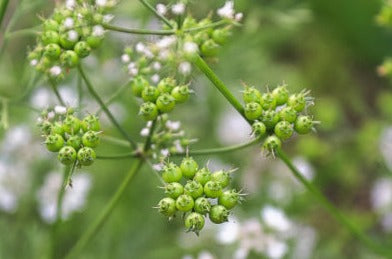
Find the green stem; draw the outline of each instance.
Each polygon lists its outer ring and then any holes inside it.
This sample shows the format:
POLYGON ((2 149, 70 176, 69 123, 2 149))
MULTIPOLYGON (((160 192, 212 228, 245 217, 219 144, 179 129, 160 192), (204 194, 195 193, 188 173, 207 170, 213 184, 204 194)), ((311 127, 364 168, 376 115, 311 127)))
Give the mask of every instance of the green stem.
POLYGON ((27 36, 34 36, 38 35, 39 32, 37 30, 30 28, 28 29, 23 29, 7 33, 4 38, 8 40, 16 37, 27 36))
POLYGON ((163 16, 156 11, 154 7, 145 0, 139 0, 145 7, 155 14, 156 17, 161 20, 171 28, 173 28, 173 26, 168 19, 163 16))
POLYGON ((103 101, 95 90, 90 81, 87 77, 81 65, 79 63, 78 70, 86 85, 90 93, 96 100, 98 102, 105 113, 109 118, 113 124, 119 131, 123 136, 129 142, 133 148, 137 147, 136 143, 134 142, 125 130, 121 126, 114 117, 113 115, 103 101))
POLYGON ((364 234, 357 226, 353 224, 332 204, 319 190, 316 186, 315 186, 302 175, 287 156, 281 149, 276 150, 276 154, 286 165, 290 170, 296 179, 302 183, 310 193, 311 192, 314 196, 325 208, 339 223, 343 225, 355 236, 370 248, 374 251, 383 255, 387 255, 391 256, 391 250, 383 248, 383 247, 376 243, 364 234))
MULTIPOLYGON (((124 90, 128 87, 129 83, 129 81, 118 88, 108 99, 108 100, 105 101, 105 105, 108 106, 118 97, 119 97, 124 90)), ((98 115, 103 111, 101 106, 97 111, 96 114, 98 115)))
POLYGON ((88 243, 97 233, 103 225, 120 200, 120 199, 124 193, 135 174, 142 167, 144 160, 139 158, 133 165, 121 183, 121 184, 109 202, 91 225, 87 229, 80 238, 72 249, 68 253, 65 258, 75 258, 88 243))
MULTIPOLYGON (((65 257, 67 259, 71 258, 76 257, 87 244, 95 235, 103 225, 117 204, 136 173, 141 168, 143 164, 146 160, 144 156, 141 156, 133 165, 113 196, 101 213, 96 219, 88 228, 74 246, 65 257)), ((143 154, 146 154, 149 150, 151 146, 151 139, 153 135, 156 124, 156 121, 153 121, 153 124, 151 128, 150 133, 145 142, 143 150, 143 154)))
POLYGON ((65 106, 65 103, 58 90, 58 86, 53 80, 49 79, 49 82, 52 88, 52 89, 61 105, 64 106, 65 106))
POLYGON ((108 30, 120 32, 133 34, 150 35, 170 35, 175 34, 175 31, 173 30, 158 30, 138 29, 134 29, 119 27, 114 25, 106 24, 101 25, 106 29, 108 30))
POLYGON ((61 220, 62 214, 62 208, 67 182, 67 180, 72 173, 72 172, 75 168, 75 164, 72 166, 65 166, 64 168, 62 184, 60 187, 57 198, 55 220, 52 227, 52 239, 51 237, 52 245, 51 249, 52 251, 52 258, 59 258, 56 254, 57 240, 57 231, 62 219, 61 220))
POLYGON ((225 24, 229 24, 233 23, 228 20, 219 20, 221 21, 211 23, 203 26, 196 27, 183 30, 185 32, 195 32, 210 28, 214 28, 225 24))
MULTIPOLYGON (((354 225, 331 203, 328 200, 314 185, 306 180, 299 172, 291 162, 288 157, 284 154, 282 150, 277 150, 277 155, 288 167, 294 175, 309 191, 313 193, 316 197, 333 216, 355 236, 366 245, 370 249, 377 253, 384 255, 388 255, 388 259, 391 257, 391 251, 384 248, 374 242, 369 238, 359 229, 354 225)), ((209 67, 199 55, 194 62, 199 68, 210 80, 215 86, 225 97, 243 117, 245 117, 243 111, 242 107, 239 102, 235 98, 224 84, 209 67)), ((247 120, 250 125, 252 123, 247 120)))
POLYGON ((10 1, 8 0, 3 0, 0 6, 0 28, 1 30, 3 19, 4 19, 7 7, 10 1))
POLYGON ((7 130, 9 126, 8 109, 8 100, 6 98, 2 98, 2 104, 1 119, 1 123, 3 127, 3 129, 7 130))
POLYGON ((129 142, 125 140, 110 136, 104 135, 101 138, 102 140, 107 142, 113 144, 124 147, 129 147, 129 142))
POLYGON ((127 153, 111 155, 97 155, 96 158, 102 160, 107 160, 124 159, 133 158, 138 157, 138 153, 136 152, 127 152, 127 153))
POLYGON ((197 56, 193 61, 196 66, 204 73, 215 86, 221 93, 230 103, 243 117, 244 119, 248 121, 244 113, 244 110, 242 105, 235 97, 225 85, 217 76, 207 64, 200 56, 197 56))

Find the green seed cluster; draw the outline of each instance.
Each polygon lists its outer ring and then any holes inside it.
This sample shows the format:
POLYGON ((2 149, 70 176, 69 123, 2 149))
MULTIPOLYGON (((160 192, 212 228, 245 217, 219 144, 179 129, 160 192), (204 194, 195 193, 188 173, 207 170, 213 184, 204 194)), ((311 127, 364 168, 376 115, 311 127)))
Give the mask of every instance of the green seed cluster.
POLYGON ((171 162, 166 164, 162 170, 162 177, 166 185, 164 188, 167 196, 158 203, 158 209, 160 213, 170 218, 174 217, 177 212, 184 213, 184 223, 187 230, 192 231, 198 234, 205 224, 205 217, 209 217, 210 221, 216 224, 227 222, 230 211, 241 201, 241 194, 233 189, 225 189, 230 185, 231 179, 229 171, 217 171, 212 173, 209 169, 205 167, 200 169, 196 161, 190 157, 185 157, 179 166, 171 162))
POLYGON ((51 17, 43 20, 42 32, 37 40, 37 45, 28 55, 31 65, 35 67, 38 71, 46 73, 52 78, 59 80, 63 78, 65 70, 77 66, 80 60, 89 56, 91 50, 100 46, 104 36, 104 29, 101 25, 105 19, 105 13, 114 5, 114 1, 106 1, 105 5, 96 4, 95 1, 86 1, 78 0, 71 6, 61 6, 55 9, 51 17))
POLYGON ((53 111, 44 111, 40 117, 38 125, 44 138, 46 147, 49 151, 58 153, 58 160, 65 165, 71 165, 76 162, 77 167, 88 166, 92 164, 96 158, 96 154, 94 150, 100 142, 100 123, 97 117, 93 115, 88 115, 82 120, 80 120, 74 116, 73 108, 68 108, 64 114, 58 115, 60 114, 54 115, 53 111))
POLYGON ((140 107, 140 114, 145 120, 150 121, 155 120, 159 114, 169 113, 175 108, 176 104, 183 103, 188 100, 190 95, 191 91, 187 85, 178 85, 175 79, 171 77, 167 77, 162 79, 156 86, 151 85, 143 76, 137 76, 132 79, 131 83, 131 87, 132 91, 136 96, 141 98, 143 102, 140 107))
POLYGON ((312 117, 303 114, 307 105, 313 102, 313 98, 308 96, 309 91, 302 91, 299 93, 290 94, 285 84, 276 87, 272 92, 262 93, 254 87, 245 86, 243 93, 243 99, 245 103, 244 112, 247 119, 253 123, 252 128, 253 134, 257 137, 266 137, 263 146, 264 149, 273 154, 276 149, 281 147, 282 141, 288 140, 295 132, 299 134, 308 134, 314 127, 317 122, 313 121, 312 117))
MULTIPOLYGON (((189 41, 196 43, 198 45, 200 53, 203 57, 211 58, 216 57, 221 46, 225 44, 232 34, 232 25, 230 25, 220 28, 208 28, 198 31, 188 33, 187 37, 184 40, 189 41)), ((182 27, 185 30, 189 29, 190 30, 196 28, 205 27, 212 24, 212 20, 210 18, 206 18, 199 21, 189 15, 184 20, 182 27)))

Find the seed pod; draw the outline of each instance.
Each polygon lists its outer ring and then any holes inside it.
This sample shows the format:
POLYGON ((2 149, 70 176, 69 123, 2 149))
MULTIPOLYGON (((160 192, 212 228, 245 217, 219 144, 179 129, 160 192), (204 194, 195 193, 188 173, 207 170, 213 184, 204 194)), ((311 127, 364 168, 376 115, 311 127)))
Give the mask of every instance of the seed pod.
POLYGON ((282 105, 286 103, 288 99, 289 95, 289 91, 287 89, 285 84, 280 86, 279 86, 272 91, 272 95, 275 100, 277 105, 282 105))
POLYGON ((165 182, 169 183, 173 182, 177 182, 181 180, 182 176, 182 174, 181 170, 178 166, 173 163, 168 163, 170 164, 165 165, 162 171, 162 177, 165 182))
POLYGON ((259 121, 257 121, 252 124, 252 133, 255 134, 256 137, 260 137, 264 136, 266 132, 266 128, 265 124, 259 121))
POLYGON ((155 102, 159 96, 160 94, 159 90, 156 87, 152 86, 148 86, 144 88, 142 92, 142 97, 145 102, 155 102))
POLYGON ((262 96, 260 103, 261 103, 263 109, 266 110, 274 110, 276 107, 276 100, 271 93, 264 93, 262 96))
POLYGON ((292 135, 294 131, 292 124, 286 121, 281 121, 277 123, 274 129, 275 135, 283 141, 289 139, 292 135))
POLYGON ((176 201, 176 207, 179 211, 186 212, 190 211, 193 209, 194 205, 194 201, 192 197, 188 195, 184 194, 178 197, 176 201))
POLYGON ((154 103, 150 102, 145 102, 147 103, 143 103, 140 107, 140 112, 139 112, 143 117, 145 120, 150 121, 154 120, 157 118, 158 114, 158 109, 154 103))
POLYGON ((176 202, 174 199, 166 197, 161 200, 160 201, 158 204, 158 209, 160 213, 168 217, 170 217, 174 215, 176 211, 176 202))
POLYGON ((295 124, 295 131, 300 134, 307 134, 312 130, 314 123, 310 116, 299 116, 296 121, 295 124))
POLYGON ((230 184, 231 176, 230 178, 230 173, 228 171, 220 170, 221 171, 214 172, 212 175, 211 180, 216 182, 219 183, 222 189, 226 187, 230 184))
POLYGON ((67 141, 67 145, 73 147, 76 151, 80 149, 82 142, 81 138, 77 135, 73 135, 69 137, 67 141))
POLYGON ((61 163, 65 165, 69 165, 73 163, 76 160, 77 154, 74 148, 69 146, 62 147, 58 154, 58 158, 61 163))
POLYGON ((46 31, 42 34, 41 39, 45 46, 46 45, 53 43, 55 44, 59 43, 60 37, 58 33, 54 31, 46 31))
POLYGON ((77 158, 80 164, 84 166, 88 166, 92 164, 96 158, 96 154, 94 150, 92 148, 88 147, 84 147, 80 149, 77 154, 77 158))
POLYGON ((58 59, 61 53, 61 49, 59 45, 55 43, 51 43, 45 46, 45 48, 44 55, 49 58, 53 60, 54 60, 58 59))
POLYGON ((63 124, 63 128, 64 132, 65 132, 72 135, 78 133, 80 129, 81 124, 79 119, 73 116, 73 115, 69 115, 64 119, 63 124))
POLYGON ((245 86, 245 89, 243 93, 243 99, 246 104, 249 103, 254 103, 252 102, 260 103, 261 97, 261 93, 257 89, 253 87, 245 86))
POLYGON ((85 57, 89 56, 90 52, 91 52, 91 48, 88 44, 88 43, 84 41, 80 41, 75 45, 74 49, 75 53, 81 58, 85 58, 85 57))
POLYGON ((294 109, 298 112, 299 112, 303 111, 306 105, 306 100, 304 94, 300 94, 302 93, 298 94, 295 94, 290 96, 287 103, 289 104, 287 105, 291 107, 294 109))
POLYGON ((180 183, 176 182, 174 182, 167 184, 165 187, 165 193, 170 197, 174 199, 178 198, 178 197, 184 193, 184 189, 182 185, 180 183))
POLYGON ((289 106, 283 108, 279 111, 279 115, 280 119, 288 122, 291 123, 295 122, 295 121, 297 117, 297 112, 293 107, 289 106))
POLYGON ((220 224, 228 221, 229 212, 224 206, 220 205, 216 205, 212 207, 209 213, 209 217, 212 222, 216 224, 220 224))
POLYGON ((200 230, 204 227, 205 221, 204 217, 200 214, 195 212, 193 212, 186 216, 185 221, 185 227, 186 227, 188 231, 192 231, 198 234, 200 230))
POLYGON ((257 119, 261 116, 263 112, 262 108, 260 104, 255 102, 250 102, 252 103, 247 103, 245 106, 245 111, 244 109, 245 115, 247 119, 252 121, 257 119))
POLYGON ((221 195, 222 191, 222 187, 221 186, 218 182, 214 181, 208 181, 204 186, 204 192, 206 196, 206 197, 211 198, 217 198, 221 195))
POLYGON ((195 200, 194 210, 199 213, 203 215, 207 214, 210 210, 211 209, 211 205, 207 198, 203 197, 200 197, 195 200))
POLYGON ((64 145, 64 140, 61 135, 57 134, 52 134, 47 137, 45 143, 48 150, 52 152, 58 152, 64 145))
POLYGON ((196 161, 191 157, 185 157, 182 161, 180 165, 180 166, 183 176, 189 179, 192 179, 195 175, 198 170, 199 167, 196 161))
POLYGON ((203 187, 199 182, 195 181, 188 181, 184 187, 184 193, 191 196, 193 199, 197 199, 199 197, 203 195, 203 187))
POLYGON ((183 103, 187 101, 188 100, 190 95, 190 91, 188 85, 180 85, 182 86, 177 86, 172 90, 171 94, 174 98, 176 102, 181 103, 183 103))
POLYGON ((177 84, 175 79, 171 77, 166 77, 168 78, 164 78, 158 83, 157 88, 158 89, 160 93, 166 93, 170 94, 177 84))
POLYGON ((99 131, 101 128, 99 119, 94 115, 87 115, 83 120, 81 125, 84 132, 86 132, 90 130, 93 131, 99 131))
POLYGON ((239 193, 234 190, 226 190, 228 191, 224 191, 220 197, 218 198, 218 202, 219 204, 224 206, 225 208, 229 210, 233 208, 237 205, 240 200, 240 196, 239 193))
POLYGON ((139 76, 134 77, 130 83, 132 91, 135 96, 140 97, 142 96, 142 93, 145 88, 149 86, 149 84, 147 80, 142 76, 139 75, 139 76))
POLYGON ((270 135, 272 136, 267 137, 263 145, 263 148, 272 153, 277 149, 281 147, 281 140, 277 137, 274 135, 270 135))
POLYGON ((63 52, 60 57, 61 63, 66 66, 72 68, 78 65, 79 63, 79 59, 78 55, 75 52, 71 50, 66 50, 68 51, 63 52))
POLYGON ((266 110, 268 111, 264 111, 262 115, 261 120, 264 124, 268 130, 270 130, 274 129, 275 125, 279 122, 279 117, 277 113, 273 110, 266 110))
POLYGON ((176 103, 175 102, 175 98, 170 95, 165 93, 165 94, 160 95, 157 99, 156 103, 158 110, 162 112, 163 113, 172 111, 174 108, 176 103))
POLYGON ((210 57, 216 56, 218 54, 219 46, 214 40, 210 39, 206 41, 201 45, 201 52, 203 56, 210 57))
POLYGON ((196 172, 196 173, 193 179, 193 180, 197 181, 202 185, 204 186, 207 182, 211 180, 211 173, 207 168, 203 168, 196 172))
POLYGON ((92 131, 88 131, 83 135, 82 140, 82 142, 84 146, 93 148, 97 146, 100 142, 99 133, 92 131))

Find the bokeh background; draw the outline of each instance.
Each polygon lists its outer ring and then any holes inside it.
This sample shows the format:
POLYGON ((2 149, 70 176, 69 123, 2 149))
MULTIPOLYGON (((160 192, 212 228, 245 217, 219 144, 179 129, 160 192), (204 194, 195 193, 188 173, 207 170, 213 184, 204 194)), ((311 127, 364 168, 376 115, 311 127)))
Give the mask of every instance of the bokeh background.
MULTIPOLYGON (((316 104, 312 109, 316 119, 322 122, 316 134, 292 139, 283 146, 302 173, 311 181, 364 232, 379 243, 392 244, 392 92, 391 81, 378 75, 377 68, 392 51, 392 30, 378 26, 375 20, 383 1, 355 0, 296 0, 235 0, 236 10, 244 13, 243 24, 219 54, 219 62, 212 67, 237 96, 241 95, 242 81, 264 90, 284 81, 294 91, 306 88, 311 90, 316 104)), ((84 250, 80 258, 181 258, 185 259, 236 258, 381 258, 371 252, 330 216, 311 194, 292 178, 289 171, 279 160, 265 157, 258 146, 229 154, 198 157, 199 164, 209 163, 210 168, 240 168, 234 175, 235 185, 249 194, 245 202, 236 208, 230 222, 219 226, 208 224, 199 237, 185 232, 180 219, 169 222, 153 208, 163 195, 159 181, 149 167, 145 166, 137 175, 114 212, 99 233, 84 250)), ((0 38, 2 44, 0 58, 0 94, 3 115, 8 110, 8 129, 0 128, 0 258, 47 258, 50 250, 51 225, 62 169, 54 156, 44 149, 35 123, 41 109, 57 103, 46 82, 33 71, 25 57, 29 47, 35 44, 34 36, 5 38, 2 30, 0 38)), ((79 236, 100 212, 132 164, 131 160, 112 161, 106 160, 77 172, 74 178, 74 188, 67 191, 65 199, 64 222, 61 226, 57 248, 59 254, 65 254, 79 236)), ((192 100, 173 113, 172 120, 180 120, 188 135, 199 140, 192 148, 206 148, 242 143, 249 139, 250 130, 243 120, 200 73, 191 83, 196 93, 192 100)), ((89 75, 103 96, 107 96, 127 80, 127 75, 122 67, 120 59, 124 46, 142 41, 140 37, 110 32, 102 47, 87 59, 89 75)), ((48 16, 53 9, 54 1, 34 0, 12 1, 5 17, 7 24, 13 13, 20 16, 12 22, 11 31, 40 25, 39 16, 48 16)), ((159 22, 137 1, 123 1, 114 11, 116 23, 124 26, 157 28, 159 22)), ((140 138, 140 131, 145 125, 137 114, 138 106, 129 89, 110 107, 134 138, 140 138)), ((60 86, 60 91, 69 105, 77 105, 76 77, 72 72, 60 86)), ((195 1, 189 7, 194 16, 201 17, 223 5, 224 1, 195 1)), ((126 152, 123 148, 103 143, 96 152, 103 154, 126 152)), ((86 96, 83 106, 86 111, 97 109, 96 104, 86 96)), ((105 134, 116 136, 117 132, 108 123, 104 123, 105 134)), ((3 116, 2 125, 7 124, 3 116)))

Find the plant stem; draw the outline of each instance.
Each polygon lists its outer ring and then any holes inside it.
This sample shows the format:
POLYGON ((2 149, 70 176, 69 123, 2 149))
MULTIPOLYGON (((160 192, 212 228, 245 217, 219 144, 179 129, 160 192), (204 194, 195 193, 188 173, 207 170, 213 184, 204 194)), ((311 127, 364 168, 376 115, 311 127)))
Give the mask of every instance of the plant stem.
POLYGON ((133 158, 138 157, 138 153, 136 152, 127 152, 127 153, 111 155, 97 155, 96 158, 102 160, 107 160, 124 159, 133 158))
MULTIPOLYGON (((71 258, 76 257, 87 244, 95 235, 103 225, 117 204, 136 173, 139 171, 143 164, 146 160, 147 157, 141 156, 133 165, 123 180, 115 193, 109 202, 105 207, 101 213, 96 219, 88 228, 74 246, 65 257, 67 259, 71 258)), ((156 119, 151 126, 150 133, 145 142, 143 150, 144 154, 148 152, 151 146, 151 139, 153 135, 156 124, 156 119)))
POLYGON ((173 26, 168 19, 163 16, 156 11, 154 7, 145 0, 139 0, 145 7, 155 14, 156 17, 161 20, 171 28, 173 28, 173 26))
POLYGON ((57 229, 61 222, 62 212, 62 208, 67 181, 67 180, 72 173, 72 172, 75 168, 75 162, 73 166, 65 166, 64 169, 62 181, 62 185, 61 185, 58 193, 56 207, 55 220, 52 227, 52 239, 51 237, 52 245, 52 249, 51 247, 52 253, 52 258, 57 258, 56 252, 57 242, 57 229))
POLYGON ((12 32, 7 33, 5 36, 6 39, 8 40, 16 37, 27 36, 34 36, 38 35, 39 32, 37 30, 30 28, 26 29, 17 30, 12 32))
POLYGON ((245 120, 249 122, 245 116, 243 107, 242 105, 235 97, 225 85, 217 76, 200 56, 197 56, 193 61, 196 66, 204 73, 215 86, 221 93, 230 103, 242 116, 245 120))
POLYGON ((102 140, 107 142, 110 143, 120 146, 125 147, 129 147, 129 142, 125 140, 110 136, 104 135, 101 138, 102 140))
POLYGON ((107 24, 102 24, 103 27, 108 30, 120 32, 133 34, 152 35, 170 35, 175 34, 175 31, 173 30, 155 30, 141 29, 137 29, 125 28, 113 25, 107 24))
POLYGON ((114 209, 117 204, 124 193, 127 187, 131 181, 138 170, 142 167, 144 160, 139 158, 133 165, 126 176, 122 181, 121 184, 109 202, 98 216, 94 222, 90 225, 80 238, 72 249, 68 253, 65 258, 72 258, 76 257, 92 238, 93 238, 103 225, 114 209))
POLYGON ((137 147, 136 143, 134 142, 125 130, 121 126, 114 117, 113 115, 103 101, 95 90, 90 81, 87 77, 81 65, 79 63, 78 70, 86 85, 90 93, 96 100, 98 102, 105 113, 109 118, 113 124, 119 131, 123 136, 129 142, 133 148, 137 147))
POLYGON ((49 82, 52 88, 52 89, 61 105, 64 106, 65 106, 65 103, 58 90, 58 86, 53 80, 49 79, 49 82))
POLYGON ((205 29, 217 27, 226 24, 228 24, 233 23, 228 20, 219 20, 221 21, 214 22, 203 26, 195 27, 183 30, 185 32, 195 32, 200 31, 205 29))
MULTIPOLYGON (((117 89, 112 95, 112 96, 109 97, 108 100, 105 101, 105 105, 108 106, 119 96, 122 92, 123 91, 126 89, 129 84, 129 82, 128 82, 124 84, 117 89)), ((99 107, 99 108, 96 113, 98 116, 102 111, 102 107, 99 107)))
POLYGON ((3 0, 1 4, 0 5, 0 30, 1 30, 3 19, 4 19, 7 7, 10 1, 8 0, 3 0))
MULTIPOLYGON (((328 200, 316 187, 305 179, 299 172, 284 153, 282 150, 277 150, 277 155, 288 167, 294 175, 309 191, 313 193, 316 197, 329 212, 344 226, 355 236, 361 241, 370 249, 377 253, 384 255, 388 255, 389 259, 391 256, 391 251, 384 248, 374 242, 369 238, 359 229, 354 225, 331 203, 328 200)), ((209 67, 199 55, 194 62, 199 68, 210 80, 214 85, 225 97, 242 116, 245 117, 243 111, 242 107, 239 102, 235 98, 224 84, 209 67)), ((250 125, 251 122, 247 120, 250 125)))
POLYGON ((376 243, 368 237, 355 225, 350 222, 319 190, 319 189, 304 177, 293 164, 286 154, 280 149, 276 150, 276 154, 286 165, 290 170, 296 179, 302 183, 310 193, 311 192, 314 196, 325 208, 338 222, 346 227, 355 236, 370 248, 374 251, 379 253, 383 255, 389 255, 390 257, 392 251, 388 249, 388 250, 376 243))

